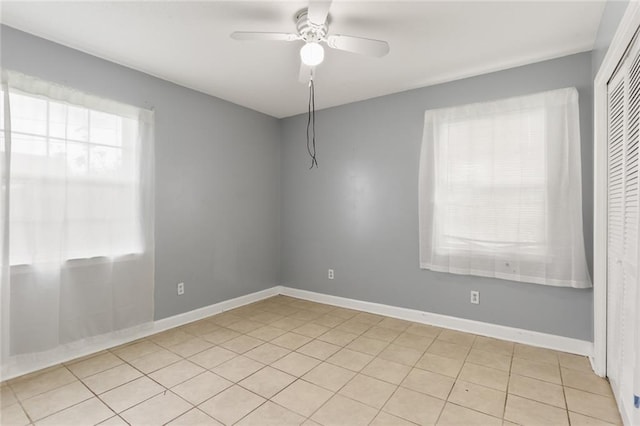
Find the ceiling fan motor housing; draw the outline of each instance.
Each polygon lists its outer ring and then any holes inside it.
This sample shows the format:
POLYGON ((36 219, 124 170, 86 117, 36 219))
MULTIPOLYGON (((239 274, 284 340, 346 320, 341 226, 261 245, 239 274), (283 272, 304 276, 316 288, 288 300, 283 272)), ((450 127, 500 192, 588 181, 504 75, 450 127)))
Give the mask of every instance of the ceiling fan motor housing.
POLYGON ((318 42, 324 40, 328 31, 328 27, 326 22, 320 25, 311 22, 308 18, 308 9, 306 8, 296 14, 296 23, 298 32, 301 38, 306 42, 318 42))

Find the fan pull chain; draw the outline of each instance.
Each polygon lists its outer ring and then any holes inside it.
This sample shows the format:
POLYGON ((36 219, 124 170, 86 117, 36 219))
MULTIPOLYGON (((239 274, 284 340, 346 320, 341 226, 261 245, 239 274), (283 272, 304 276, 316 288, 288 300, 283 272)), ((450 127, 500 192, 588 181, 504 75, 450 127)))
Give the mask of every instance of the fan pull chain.
POLYGON ((310 76, 309 85, 309 94, 308 111, 307 134, 307 148, 309 155, 311 158, 311 163, 310 170, 315 166, 317 169, 318 165, 316 155, 315 128, 315 88, 313 78, 313 71, 310 76))

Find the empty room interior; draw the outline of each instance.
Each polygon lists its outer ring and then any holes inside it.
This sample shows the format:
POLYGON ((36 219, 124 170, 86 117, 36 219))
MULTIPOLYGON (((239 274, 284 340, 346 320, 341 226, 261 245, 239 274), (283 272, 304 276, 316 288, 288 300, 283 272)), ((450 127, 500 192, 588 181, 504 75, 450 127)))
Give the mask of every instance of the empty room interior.
POLYGON ((0 1, 0 259, 0 425, 309 425, 640 425, 640 2, 623 0, 517 1, 258 0, 238 1, 0 1))

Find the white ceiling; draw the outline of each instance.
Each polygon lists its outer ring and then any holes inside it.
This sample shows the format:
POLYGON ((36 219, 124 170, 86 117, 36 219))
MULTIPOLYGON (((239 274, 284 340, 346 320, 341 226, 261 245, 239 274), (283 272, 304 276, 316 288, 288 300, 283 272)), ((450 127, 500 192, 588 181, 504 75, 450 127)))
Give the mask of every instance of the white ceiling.
MULTIPOLYGON (((278 117, 284 117, 306 112, 308 88, 298 80, 300 42, 242 42, 233 40, 228 36, 234 30, 251 31, 295 32, 294 15, 308 3, 304 1, 234 1, 97 2, 93 1, 59 2, 2 2, 0 21, 10 26, 217 97, 278 117)), ((331 7, 329 32, 387 40, 392 51, 385 58, 371 58, 329 49, 316 75, 316 105, 319 109, 516 66, 592 49, 604 7, 604 1, 500 1, 496 2, 422 1, 355 1, 335 0, 331 7)))

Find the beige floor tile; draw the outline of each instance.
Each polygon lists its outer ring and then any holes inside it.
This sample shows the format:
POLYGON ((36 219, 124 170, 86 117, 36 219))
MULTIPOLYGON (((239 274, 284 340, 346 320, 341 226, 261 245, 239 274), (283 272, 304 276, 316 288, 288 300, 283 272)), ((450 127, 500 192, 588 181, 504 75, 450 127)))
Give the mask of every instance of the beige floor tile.
POLYGON ((263 311, 257 314, 250 316, 250 320, 260 322, 265 324, 269 324, 281 319, 285 316, 271 312, 263 311))
POLYGON ((229 312, 219 314, 215 315, 208 318, 206 320, 211 322, 222 327, 226 327, 231 324, 238 321, 242 320, 242 318, 229 312))
POLYGON ((87 387, 97 394, 100 394, 142 376, 142 373, 128 364, 123 364, 88 377, 84 378, 83 381, 87 387))
POLYGON ((290 315, 289 317, 295 319, 302 320, 300 321, 308 322, 321 316, 322 314, 304 310, 298 310, 298 311, 290 315))
POLYGON ((25 426, 30 424, 30 421, 23 409, 19 403, 13 403, 15 404, 8 405, 0 409, 0 424, 4 425, 13 426, 25 426))
POLYGON ((521 344, 516 344, 514 350, 514 358, 526 359, 532 361, 539 363, 548 363, 558 365, 559 361, 558 356, 558 352, 549 349, 537 347, 521 344))
POLYGON ((131 365, 146 374, 148 374, 179 361, 183 358, 166 349, 160 349, 160 350, 138 358, 130 362, 131 365))
POLYGON ((333 328, 341 324, 345 321, 344 319, 334 315, 330 314, 326 314, 322 316, 313 320, 312 319, 312 323, 318 324, 329 328, 333 328))
POLYGON ((223 426, 223 425, 200 410, 196 408, 194 408, 168 423, 167 426, 223 426))
POLYGON ((382 407, 397 388, 397 386, 362 374, 358 374, 338 392, 340 394, 373 407, 380 410, 382 407))
POLYGON ((385 319, 385 317, 380 315, 368 313, 369 312, 360 312, 352 318, 354 319, 354 320, 368 324, 372 324, 373 325, 377 324, 383 320, 385 319))
POLYGON ((535 401, 510 394, 507 399, 504 418, 507 420, 524 426, 529 425, 569 425, 567 411, 563 409, 540 403, 535 401))
POLYGON ((396 391, 383 408, 384 411, 415 423, 421 424, 434 424, 438 418, 445 402, 439 399, 424 394, 400 387, 396 391))
POLYGON ((292 332, 289 332, 277 338, 272 340, 271 343, 285 348, 291 350, 295 350, 312 340, 310 337, 300 335, 292 332))
POLYGON ((351 342, 359 336, 353 333, 342 331, 337 329, 333 329, 318 337, 318 340, 320 340, 340 346, 345 346, 351 342))
POLYGON ((392 343, 379 354, 378 357, 384 359, 394 362, 410 366, 414 366, 421 357, 423 355, 423 351, 398 345, 392 343))
POLYGON ((384 341, 389 342, 389 343, 397 338, 401 333, 400 331, 382 327, 374 326, 365 332, 362 336, 365 337, 376 339, 384 341))
POLYGON ((327 359, 327 362, 331 363, 350 370, 358 372, 364 368, 373 358, 373 356, 359 352, 348 349, 342 349, 336 353, 332 356, 327 359))
POLYGON ((569 411, 569 418, 571 426, 614 426, 614 424, 598 419, 580 414, 569 411))
POLYGON ((466 358, 466 362, 496 369, 506 372, 510 372, 512 358, 509 356, 503 356, 496 353, 482 350, 473 347, 466 358))
POLYGON ((213 347, 212 343, 200 338, 194 338, 169 347, 168 349, 173 352, 182 357, 186 358, 213 347))
POLYGON ((414 334, 408 333, 401 333, 393 342, 394 344, 408 347, 419 350, 423 352, 434 342, 434 338, 422 336, 414 334))
POLYGON ((286 318, 281 319, 270 324, 272 326, 282 329, 286 331, 290 331, 305 324, 307 322, 300 320, 295 319, 288 317, 284 317, 286 318))
POLYGON ((407 328, 406 332, 426 337, 436 338, 444 329, 438 327, 425 324, 413 323, 407 328))
POLYGON ((176 395, 171 392, 164 392, 129 409, 121 413, 121 417, 129 423, 133 425, 163 425, 185 413, 193 408, 193 406, 176 395))
POLYGON ((512 373, 534 378, 545 381, 557 384, 562 384, 560 376, 559 366, 557 364, 549 363, 539 363, 526 359, 514 358, 512 364, 512 373))
POLYGON ((66 426, 79 425, 95 425, 114 416, 116 414, 110 409, 99 399, 94 397, 43 419, 35 424, 38 425, 53 425, 58 426, 62 425, 66 426))
POLYGON ((67 367, 73 374, 80 378, 87 377, 116 366, 122 364, 122 360, 110 352, 105 352, 101 354, 79 362, 68 364, 67 367))
POLYGON ((565 394, 568 410, 612 423, 621 423, 621 421, 617 406, 613 397, 607 397, 565 387, 565 394))
POLYGON ((187 360, 182 360, 149 374, 148 376, 166 388, 170 388, 191 378, 205 371, 202 367, 195 364, 187 360))
POLYGON ((333 395, 333 393, 323 388, 303 380, 297 380, 272 398, 272 401, 286 408, 304 416, 309 417, 333 395))
POLYGON ((265 399, 255 394, 236 385, 235 385, 201 404, 199 407, 202 411, 226 425, 233 424, 264 403, 265 399))
POLYGON ((172 391, 185 400, 193 405, 197 405, 216 395, 229 387, 233 385, 233 383, 208 371, 192 378, 172 388, 172 391))
POLYGON ((126 422, 119 416, 114 416, 98 424, 101 426, 129 426, 127 422, 126 422))
POLYGON ((589 359, 585 356, 571 354, 559 352, 558 356, 561 367, 566 368, 583 371, 584 372, 593 372, 589 359))
POLYGON ((576 370, 567 368, 561 368, 561 373, 564 386, 573 388, 610 397, 612 396, 612 392, 609 381, 596 375, 592 372, 584 372, 580 370, 576 370))
POLYGON ((233 382, 237 382, 249 376, 265 366, 261 363, 250 358, 242 356, 239 356, 219 365, 211 370, 213 372, 224 378, 233 382))
POLYGON ((359 313, 360 312, 352 309, 344 308, 337 308, 331 311, 331 315, 335 315, 345 319, 345 320, 353 318, 353 317, 359 313))
POLYGON ((379 327, 387 328, 401 332, 404 332, 408 327, 414 323, 404 320, 394 318, 386 317, 376 325, 379 327))
POLYGON ((360 335, 362 334, 372 327, 374 325, 365 323, 351 319, 344 322, 335 328, 337 330, 353 334, 360 335))
POLYGON ((240 336, 241 334, 235 331, 225 328, 221 328, 212 332, 201 336, 201 338, 211 343, 218 345, 233 339, 240 336))
POLYGON ((562 386, 539 380, 515 374, 512 374, 510 379, 509 388, 509 393, 515 395, 551 405, 564 409, 566 408, 564 394, 562 386))
POLYGON ((503 414, 506 396, 505 392, 500 391, 479 385, 458 380, 454 385, 448 399, 449 402, 479 411, 492 416, 502 418, 503 414))
POLYGON ((458 379, 468 382, 478 384, 502 391, 506 391, 509 380, 509 374, 506 372, 475 364, 469 363, 465 363, 459 375, 458 379))
POLYGON ((340 389, 350 380, 354 377, 356 373, 350 370, 328 363, 322 363, 311 370, 302 377, 305 380, 329 390, 336 392, 340 389))
POLYGON ((429 347, 426 352, 431 354, 438 355, 443 357, 455 359, 460 360, 464 360, 470 351, 469 347, 456 344, 441 340, 435 340, 429 347))
POLYGON ((100 396, 100 399, 108 405, 113 410, 117 413, 121 412, 166 390, 161 386, 147 377, 141 377, 133 381, 106 392, 100 396))
POLYGON ((498 418, 448 402, 445 406, 438 420, 437 424, 442 426, 451 425, 451 426, 455 425, 464 426, 468 425, 489 426, 502 426, 502 420, 498 418))
POLYGON ((318 340, 314 340, 297 349, 297 353, 298 352, 311 357, 322 360, 325 360, 342 348, 336 345, 318 340))
POLYGON ((270 398, 295 381, 296 377, 271 367, 267 366, 248 377, 240 382, 239 385, 265 398, 270 398))
POLYGON ((382 411, 381 410, 378 414, 370 424, 370 426, 415 426, 415 423, 410 422, 401 418, 382 411))
POLYGON ((400 384, 411 370, 411 367, 383 359, 379 358, 374 358, 360 373, 394 384, 400 384))
POLYGON ((217 346, 199 353, 189 358, 189 360, 207 369, 210 369, 227 361, 237 356, 237 354, 227 349, 217 346))
POLYGON ((308 337, 315 338, 325 333, 331 328, 320 325, 312 323, 308 323, 292 330, 295 333, 303 335, 308 337))
POLYGON ((252 412, 236 424, 239 426, 294 426, 301 425, 305 420, 305 418, 289 410, 270 401, 267 402, 252 412))
POLYGON ((60 366, 53 369, 50 369, 40 374, 30 375, 27 377, 15 379, 11 383, 11 387, 15 395, 18 399, 23 400, 77 381, 77 379, 65 366, 60 366))
POLYGON ((110 351, 125 361, 130 362, 136 359, 162 349, 162 347, 148 340, 142 340, 134 343, 116 348, 110 351))
POLYGON ((149 337, 149 341, 150 340, 157 344, 166 348, 183 342, 190 339, 194 336, 179 329, 172 329, 164 332, 153 335, 149 337))
POLYGON ((262 327, 252 331, 252 332, 248 333, 249 336, 265 341, 270 341, 286 333, 286 331, 279 328, 267 325, 267 326, 262 327))
POLYGON ((476 336, 471 334, 454 330, 445 329, 438 335, 437 340, 443 341, 460 345, 460 346, 471 347, 475 340, 476 336))
POLYGON ((77 381, 61 387, 40 394, 26 400, 22 401, 23 408, 31 419, 36 421, 88 399, 94 396, 81 382, 77 381))
POLYGON ((455 359, 429 353, 427 349, 427 351, 416 364, 415 366, 419 368, 434 372, 456 378, 463 366, 464 360, 462 359, 455 359))
POLYGON ((320 363, 320 361, 314 358, 303 355, 296 352, 293 352, 271 364, 273 367, 292 375, 296 377, 300 377, 307 372, 320 363))
POLYGON ((227 328, 242 334, 248 333, 264 326, 265 325, 257 321, 245 320, 244 319, 239 321, 234 322, 226 327, 227 328))
POLYGON ((270 364, 279 359, 290 353, 291 351, 285 348, 271 344, 272 343, 266 343, 245 353, 244 356, 248 357, 255 360, 266 364, 270 364))
POLYGON ((511 357, 513 354, 515 344, 514 343, 492 338, 488 337, 481 336, 477 336, 474 342, 472 347, 479 350, 492 353, 496 355, 511 357))
POLYGON ((18 401, 14 393, 8 384, 2 384, 0 387, 0 408, 2 408, 13 404, 18 401))
POLYGON ((220 345, 223 347, 239 354, 242 354, 263 344, 264 343, 262 340, 251 337, 247 335, 243 335, 237 337, 220 345))
POLYGON ((340 395, 336 394, 324 405, 312 415, 311 419, 325 426, 364 426, 369 424, 377 414, 377 410, 366 405, 340 395))
POLYGON ((379 340, 360 336, 347 345, 346 348, 371 355, 375 356, 379 354, 383 349, 387 347, 389 343, 384 341, 379 340))
POLYGON ((186 325, 181 328, 181 330, 187 333, 191 334, 195 336, 202 336, 206 334, 211 333, 215 331, 221 327, 207 320, 200 320, 202 321, 197 321, 186 325))
POLYGON ((302 423, 302 426, 323 426, 318 423, 310 419, 306 419, 304 423, 302 423))
POLYGON ((401 384, 401 386, 445 400, 446 400, 452 388, 455 381, 453 378, 439 374, 416 368, 413 368, 401 384))

